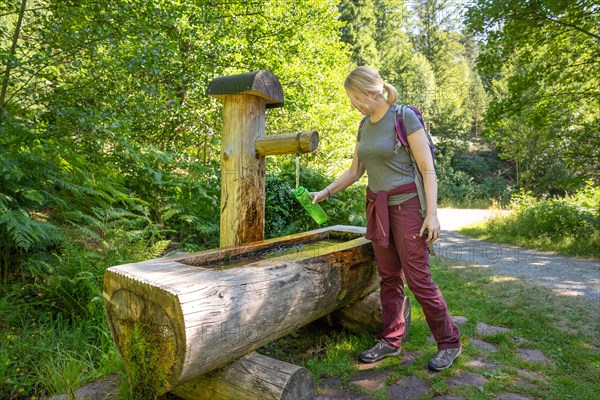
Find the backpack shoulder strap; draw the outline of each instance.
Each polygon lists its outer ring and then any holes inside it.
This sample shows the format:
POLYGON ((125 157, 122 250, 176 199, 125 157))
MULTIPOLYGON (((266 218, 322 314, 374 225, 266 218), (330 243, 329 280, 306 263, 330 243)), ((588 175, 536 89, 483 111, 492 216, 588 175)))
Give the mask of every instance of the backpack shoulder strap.
POLYGON ((364 116, 359 123, 359 132, 362 129, 366 121, 367 116, 364 116))
POLYGON ((409 148, 409 145, 407 137, 407 133, 405 128, 404 119, 404 115, 405 105, 395 105, 396 108, 395 113, 396 118, 395 121, 395 127, 397 139, 404 148, 409 148))
POLYGON ((415 182, 418 196, 421 208, 421 213, 424 218, 426 214, 426 199, 422 175, 421 174, 416 161, 408 143, 404 121, 404 114, 407 106, 402 105, 397 107, 396 112, 396 122, 395 127, 398 141, 401 143, 411 161, 415 176, 415 182))
MULTIPOLYGON (((360 177, 360 173, 362 162, 359 160, 357 160, 357 168, 355 174, 355 181, 358 181, 360 177)), ((360 131, 363 127, 366 121, 367 116, 364 116, 359 123, 359 127, 358 131, 360 132, 360 131)))

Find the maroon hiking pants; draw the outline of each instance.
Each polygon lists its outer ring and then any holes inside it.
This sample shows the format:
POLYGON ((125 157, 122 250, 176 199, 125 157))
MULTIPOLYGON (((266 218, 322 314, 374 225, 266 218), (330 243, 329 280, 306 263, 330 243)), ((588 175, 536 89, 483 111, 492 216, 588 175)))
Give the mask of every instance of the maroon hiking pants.
MULTIPOLYGON (((419 235, 423 220, 420 210, 420 204, 417 196, 399 205, 389 207, 390 240, 388 248, 377 245, 373 240, 372 244, 380 277, 380 292, 383 315, 384 330, 380 333, 379 338, 384 339, 392 345, 399 347, 405 330, 405 323, 402 311, 402 306, 404 298, 404 279, 417 300, 422 307, 426 320, 440 350, 460 347, 460 335, 456 326, 451 319, 448 310, 447 305, 439 288, 432 279, 429 262, 429 252, 425 239, 419 235)), ((371 215, 368 208, 373 206, 373 202, 367 202, 367 215, 371 215)))

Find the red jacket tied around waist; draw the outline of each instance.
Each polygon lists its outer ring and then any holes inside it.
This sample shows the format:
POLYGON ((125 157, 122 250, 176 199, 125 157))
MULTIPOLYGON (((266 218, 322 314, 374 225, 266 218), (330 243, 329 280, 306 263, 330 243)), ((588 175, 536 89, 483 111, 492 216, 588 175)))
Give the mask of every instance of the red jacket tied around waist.
POLYGON ((367 207, 368 216, 367 220, 366 239, 373 241, 378 245, 387 248, 389 244, 390 231, 388 205, 388 197, 401 194, 416 193, 417 189, 414 181, 399 186, 387 192, 383 191, 375 193, 367 187, 366 192, 367 201, 375 203, 369 210, 367 207))

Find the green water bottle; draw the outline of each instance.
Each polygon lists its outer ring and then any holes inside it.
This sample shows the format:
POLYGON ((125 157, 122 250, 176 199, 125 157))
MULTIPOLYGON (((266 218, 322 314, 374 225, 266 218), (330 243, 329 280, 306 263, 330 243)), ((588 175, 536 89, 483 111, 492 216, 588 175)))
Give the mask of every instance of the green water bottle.
POLYGON ((324 211, 318 203, 314 204, 312 203, 313 197, 308 190, 307 190, 302 186, 298 186, 293 192, 296 198, 309 214, 318 224, 322 224, 326 222, 328 218, 327 214, 324 211))

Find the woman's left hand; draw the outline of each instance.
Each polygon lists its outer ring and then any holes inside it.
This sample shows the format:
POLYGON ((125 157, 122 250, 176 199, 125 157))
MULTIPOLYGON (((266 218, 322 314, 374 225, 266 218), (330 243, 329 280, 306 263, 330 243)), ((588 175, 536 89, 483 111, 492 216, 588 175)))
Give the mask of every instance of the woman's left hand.
POLYGON ((420 236, 423 236, 425 230, 429 231, 428 232, 427 241, 429 242, 433 242, 439 239, 440 227, 439 221, 436 215, 426 215, 422 226, 420 232, 420 236))

